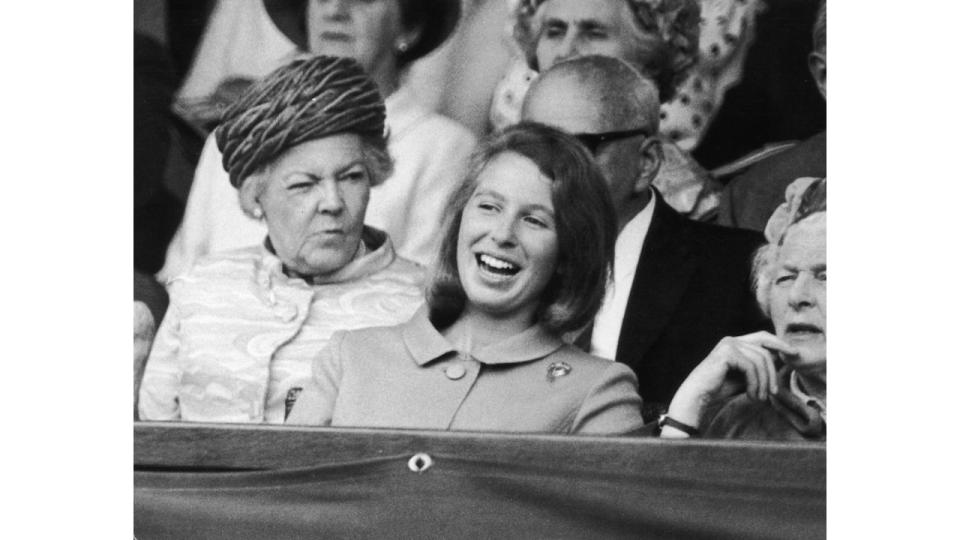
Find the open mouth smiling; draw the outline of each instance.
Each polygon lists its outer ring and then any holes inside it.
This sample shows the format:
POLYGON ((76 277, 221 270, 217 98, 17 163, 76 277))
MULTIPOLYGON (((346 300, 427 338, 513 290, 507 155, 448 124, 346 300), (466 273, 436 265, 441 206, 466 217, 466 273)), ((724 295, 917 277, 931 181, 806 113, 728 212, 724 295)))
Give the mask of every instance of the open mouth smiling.
POLYGON ((508 261, 486 254, 479 253, 474 255, 481 269, 494 275, 507 277, 515 275, 522 269, 517 265, 508 261))

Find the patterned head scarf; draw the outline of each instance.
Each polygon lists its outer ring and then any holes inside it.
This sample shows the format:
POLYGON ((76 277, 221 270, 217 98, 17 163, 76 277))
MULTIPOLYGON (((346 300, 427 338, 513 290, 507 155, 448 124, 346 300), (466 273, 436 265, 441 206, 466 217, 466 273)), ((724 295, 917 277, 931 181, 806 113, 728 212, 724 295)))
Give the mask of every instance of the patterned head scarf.
POLYGON ((355 60, 341 57, 316 56, 308 59, 298 60, 278 69, 246 91, 225 113, 222 122, 214 132, 224 168, 229 174, 231 184, 238 188, 247 177, 275 159, 288 149, 305 142, 342 133, 353 133, 372 141, 385 150, 386 144, 384 133, 385 111, 383 100, 376 86, 355 60))

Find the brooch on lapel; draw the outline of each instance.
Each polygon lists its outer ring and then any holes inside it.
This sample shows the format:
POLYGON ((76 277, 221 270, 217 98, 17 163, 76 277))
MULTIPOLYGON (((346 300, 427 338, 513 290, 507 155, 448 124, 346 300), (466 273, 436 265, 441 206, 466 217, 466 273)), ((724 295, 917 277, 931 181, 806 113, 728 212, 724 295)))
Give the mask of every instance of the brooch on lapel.
POLYGON ((565 362, 555 362, 550 364, 547 370, 547 382, 553 382, 556 378, 565 376, 571 372, 572 368, 570 365, 565 362))

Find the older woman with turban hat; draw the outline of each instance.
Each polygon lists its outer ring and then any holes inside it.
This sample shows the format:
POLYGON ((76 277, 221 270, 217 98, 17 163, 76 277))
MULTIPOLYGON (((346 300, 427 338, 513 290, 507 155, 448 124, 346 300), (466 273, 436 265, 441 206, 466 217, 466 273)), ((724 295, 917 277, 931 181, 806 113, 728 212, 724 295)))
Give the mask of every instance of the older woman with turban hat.
MULTIPOLYGON (((385 100, 388 150, 396 165, 386 182, 375 185, 370 194, 368 222, 390 234, 398 253, 422 265, 431 265, 438 247, 439 229, 446 200, 467 168, 467 159, 475 144, 475 138, 465 127, 426 108, 405 82, 412 63, 434 51, 455 31, 460 15, 460 0, 266 0, 256 8, 265 27, 253 36, 274 44, 284 43, 290 53, 279 61, 316 54, 354 58, 378 87, 385 100)), ((266 230, 263 221, 246 216, 235 203, 215 140, 209 137, 198 164, 182 222, 167 251, 166 262, 158 277, 165 281, 188 269, 202 256, 257 243, 266 230)))
POLYGON ((140 419, 281 423, 310 375, 310 360, 335 331, 394 324, 407 320, 422 303, 420 266, 396 256, 389 235, 363 224, 371 189, 390 174, 392 163, 386 151, 383 102, 376 85, 352 59, 320 56, 284 66, 253 87, 228 110, 215 135, 231 185, 236 186, 243 211, 266 222, 267 235, 260 245, 223 253, 201 260, 190 271, 169 282, 170 304, 150 353, 139 397, 140 419))
POLYGON ((668 415, 661 419, 665 437, 681 437, 698 433, 702 424, 705 437, 772 440, 823 441, 826 436, 826 179, 799 179, 787 192, 787 200, 771 218, 766 231, 770 243, 758 250, 754 264, 756 295, 761 307, 771 318, 776 333, 760 332, 743 336, 724 338, 679 388, 671 403, 668 415))

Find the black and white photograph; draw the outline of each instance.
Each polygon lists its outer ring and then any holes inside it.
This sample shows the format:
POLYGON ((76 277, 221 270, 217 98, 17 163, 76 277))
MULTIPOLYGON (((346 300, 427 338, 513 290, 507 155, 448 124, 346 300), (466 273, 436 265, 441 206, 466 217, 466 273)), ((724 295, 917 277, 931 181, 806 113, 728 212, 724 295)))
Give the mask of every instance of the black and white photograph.
POLYGON ((8 44, 9 171, 5 178, 9 311, 11 426, 8 491, 17 498, 4 537, 187 538, 505 538, 780 539, 948 537, 954 497, 935 488, 960 482, 950 420, 955 416, 955 296, 953 230, 957 115, 951 104, 949 13, 928 7, 818 0, 135 0, 131 2, 39 4, 12 13, 8 44), (827 348, 835 356, 833 441, 827 446, 827 348), (832 327, 827 323, 827 247, 834 270, 832 327), (827 242, 827 119, 830 123, 831 231, 827 242), (827 100, 827 13, 834 69, 827 100), (130 359, 130 260, 133 264, 133 364, 130 359))
POLYGON ((134 43, 134 533, 137 538, 295 538, 318 537, 484 538, 823 538, 826 524, 826 5, 822 0, 268 0, 166 1, 136 1, 134 43))

